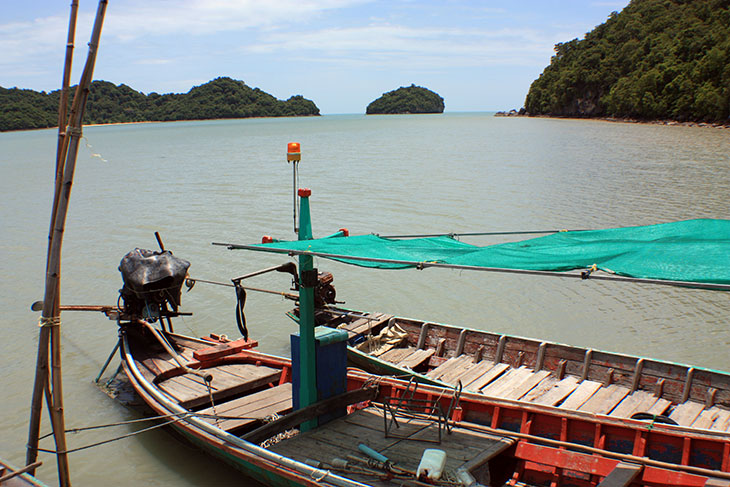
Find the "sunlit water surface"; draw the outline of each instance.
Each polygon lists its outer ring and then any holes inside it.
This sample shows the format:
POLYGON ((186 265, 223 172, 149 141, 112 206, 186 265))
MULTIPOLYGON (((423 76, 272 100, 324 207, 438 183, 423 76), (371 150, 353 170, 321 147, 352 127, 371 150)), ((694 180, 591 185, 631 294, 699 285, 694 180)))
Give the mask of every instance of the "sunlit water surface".
MULTIPOLYGON (((521 118, 496 118, 488 113, 416 116, 329 116, 299 119, 265 119, 87 127, 82 142, 63 246, 62 304, 115 304, 121 280, 117 267, 122 256, 134 247, 157 248, 153 233, 159 230, 167 248, 191 262, 192 277, 222 281, 283 261, 282 257, 227 250, 210 242, 256 243, 264 234, 293 239, 291 166, 285 160, 286 143, 293 140, 302 143, 301 186, 310 187, 315 235, 326 236, 345 226, 353 233, 401 234, 598 228, 649 224, 693 218, 727 218, 730 195, 730 131, 707 128, 521 118)), ((655 286, 440 270, 373 271, 320 260, 316 266, 334 273, 338 296, 351 308, 378 311, 726 370, 728 365, 730 298, 722 293, 655 286)), ((0 134, 1 207, 0 378, 0 456, 22 465, 38 336, 37 315, 28 309, 33 301, 42 299, 56 137, 54 130, 0 134)), ((236 473, 158 429, 150 433, 70 454, 72 479, 76 485, 250 485, 236 473)), ((101 392, 92 381, 117 340, 116 324, 95 313, 62 314, 65 410, 68 428, 117 422, 139 417, 101 392)), ((199 336, 214 332, 237 336, 232 290, 199 284, 183 297, 183 309, 195 314, 177 321, 176 331, 199 336)), ((283 314, 292 304, 279 297, 250 293, 247 305, 249 328, 263 351, 287 356, 293 325, 283 314)), ((140 426, 121 426, 68 436, 73 449, 135 430, 140 426)), ((287 291, 288 279, 279 274, 252 279, 250 285, 287 291)), ((54 458, 44 454, 39 478, 55 484, 54 458)), ((465 240, 484 245, 503 240, 483 237, 465 240)), ((51 430, 44 412, 43 433, 51 430)))

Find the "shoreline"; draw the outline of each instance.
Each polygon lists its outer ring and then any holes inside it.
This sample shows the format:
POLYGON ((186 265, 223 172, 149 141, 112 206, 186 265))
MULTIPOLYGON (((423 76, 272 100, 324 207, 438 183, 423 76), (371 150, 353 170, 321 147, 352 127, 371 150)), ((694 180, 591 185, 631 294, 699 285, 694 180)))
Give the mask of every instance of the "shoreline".
MULTIPOLYGON (((502 111, 495 111, 493 117, 516 118, 536 118, 560 120, 587 121, 602 121, 616 123, 623 123, 649 125, 678 126, 723 129, 730 129, 730 124, 703 122, 683 122, 669 119, 643 120, 626 118, 606 117, 578 117, 542 115, 532 115, 513 113, 502 111)), ((325 117, 329 115, 303 115, 287 117, 268 117, 264 116, 254 117, 199 119, 173 120, 116 122, 87 124, 82 127, 116 126, 138 124, 169 123, 180 122, 199 122, 221 120, 237 120, 256 119, 279 118, 296 118, 325 117)), ((28 131, 58 129, 57 125, 52 127, 19 129, 2 131, 0 133, 6 133, 28 131)), ((460 113, 491 113, 489 112, 457 112, 460 113)), ((349 114, 335 114, 338 115, 351 115, 349 114)))
POLYGON ((589 121, 603 121, 615 123, 624 123, 650 125, 694 127, 725 129, 730 129, 730 123, 708 122, 685 122, 668 119, 644 120, 627 118, 607 117, 589 117, 542 115, 531 115, 499 111, 494 114, 495 117, 516 118, 540 118, 560 120, 589 121))

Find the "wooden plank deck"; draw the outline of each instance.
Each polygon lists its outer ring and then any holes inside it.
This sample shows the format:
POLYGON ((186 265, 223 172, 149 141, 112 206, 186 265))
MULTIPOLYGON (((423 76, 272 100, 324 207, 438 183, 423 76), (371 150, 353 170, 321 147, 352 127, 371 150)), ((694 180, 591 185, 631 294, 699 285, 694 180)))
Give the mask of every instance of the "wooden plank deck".
POLYGON ((410 369, 414 369, 429 359, 435 353, 435 349, 416 349, 414 348, 412 353, 406 357, 396 364, 399 366, 410 369))
POLYGON ((478 378, 483 375, 495 366, 493 362, 489 360, 482 360, 477 363, 473 363, 471 366, 467 367, 464 371, 458 378, 458 380, 461 380, 462 384, 465 389, 469 389, 468 385, 478 378))
MULTIPOLYGON (((635 413, 667 414, 680 425, 719 431, 730 431, 730 410, 715 406, 706 410, 701 402, 691 401, 672 407, 672 402, 644 390, 631 391, 629 387, 615 383, 607 385, 591 380, 581 380, 573 374, 559 379, 549 370, 534 370, 526 366, 512 367, 506 363, 494 363, 490 360, 482 360, 475 363, 473 354, 465 354, 447 359, 441 358, 442 363, 427 373, 428 377, 454 386, 460 381, 464 390, 483 393, 488 396, 523 401, 615 417, 629 418, 635 413)), ((409 347, 390 350, 380 357, 393 363, 411 368, 421 365, 434 355, 434 348, 422 349, 409 347)))
POLYGON ((447 360, 442 364, 426 374, 429 377, 433 379, 439 379, 449 373, 455 371, 460 371, 471 361, 471 357, 464 355, 457 357, 453 357, 447 360))
POLYGON ((346 330, 348 333, 349 338, 368 332, 372 329, 390 320, 394 316, 392 315, 380 313, 371 313, 366 317, 360 318, 350 323, 339 326, 338 328, 346 330))
POLYGON ((499 363, 491 367, 488 371, 477 378, 465 386, 470 390, 475 391, 479 390, 500 376, 505 371, 509 368, 509 364, 499 363))
MULTIPOLYGON (((266 384, 278 381, 281 374, 280 370, 264 366, 258 366, 251 364, 228 364, 205 370, 212 374, 214 380, 210 383, 214 401, 220 401, 225 398, 251 390, 266 384)), ((202 378, 192 374, 184 374, 163 381, 158 384, 160 388, 178 401, 186 408, 194 408, 210 402, 210 395, 207 387, 202 378)))
POLYGON ((516 369, 511 369, 494 381, 481 389, 482 393, 489 396, 500 397, 504 398, 512 389, 528 378, 532 371, 524 366, 516 369))
POLYGON ((583 404, 597 391, 601 388, 601 384, 597 382, 586 380, 580 382, 578 386, 564 401, 560 406, 561 407, 567 409, 578 409, 583 404))
POLYGON ((544 379, 550 375, 550 371, 542 370, 543 371, 534 372, 528 375, 526 379, 522 381, 523 382, 516 386, 510 391, 506 391, 504 398, 517 400, 521 398, 529 392, 535 387, 544 379))
POLYGON ((704 404, 692 401, 688 401, 684 403, 676 406, 669 416, 672 419, 682 426, 690 426, 700 414, 704 408, 704 404))
POLYGON ((407 347, 405 348, 392 348, 384 353, 378 357, 382 360, 396 364, 397 364, 418 350, 414 347, 407 347))
MULTIPOLYGON (((355 458, 367 459, 358 449, 359 444, 364 444, 385 456, 394 464, 402 468, 413 471, 417 468, 424 450, 428 448, 437 448, 446 451, 446 475, 453 479, 457 469, 491 448, 499 450, 503 449, 505 442, 501 436, 469 431, 462 429, 454 429, 450 435, 443 432, 440 445, 418 440, 438 437, 433 422, 420 419, 402 423, 400 435, 407 435, 411 433, 407 439, 385 438, 383 414, 378 408, 369 407, 315 429, 285 440, 268 448, 277 453, 292 457, 300 461, 313 460, 330 464, 336 458, 348 459, 355 458)), ((357 480, 374 486, 391 487, 394 483, 369 475, 353 474, 347 475, 357 480)))
POLYGON ((616 384, 612 384, 607 387, 602 387, 576 409, 583 411, 599 414, 607 414, 617 406, 630 392, 628 388, 620 386, 616 384))
POLYGON ((223 416, 236 416, 238 419, 229 419, 203 418, 203 420, 229 432, 239 431, 254 424, 258 423, 265 418, 275 414, 283 414, 292 410, 292 383, 287 383, 270 388, 199 411, 199 414, 223 416))

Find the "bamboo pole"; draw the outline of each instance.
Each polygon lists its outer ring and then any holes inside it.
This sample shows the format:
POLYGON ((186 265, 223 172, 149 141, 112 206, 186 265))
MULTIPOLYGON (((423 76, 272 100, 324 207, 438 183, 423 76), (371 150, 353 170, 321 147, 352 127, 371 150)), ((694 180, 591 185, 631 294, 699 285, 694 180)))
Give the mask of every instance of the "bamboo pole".
MULTIPOLYGON (((85 66, 75 94, 63 143, 67 148, 63 168, 56 173, 62 175, 62 184, 55 186, 59 189, 58 208, 53 214, 51 241, 46 274, 45 291, 41 321, 41 336, 38 361, 39 365, 48 364, 48 349, 40 350, 45 334, 50 334, 51 374, 51 395, 53 406, 50 411, 56 445, 59 480, 60 487, 70 487, 63 407, 61 360, 60 309, 60 277, 61 251, 63 235, 79 145, 82 134, 82 120, 92 78, 107 0, 99 0, 98 7, 85 66)), ((31 428, 38 428, 29 432, 28 455, 37 455, 37 440, 40 423, 40 400, 36 398, 35 390, 43 390, 43 385, 36 383, 31 411, 31 428)), ((36 373, 37 380, 41 374, 36 373)))
MULTIPOLYGON (((67 146, 66 129, 68 122, 68 103, 70 88, 70 80, 72 64, 78 6, 78 0, 72 0, 68 31, 64 68, 59 104, 58 129, 58 138, 55 181, 56 187, 53 210, 52 209, 51 226, 54 222, 58 204, 57 197, 60 193, 60 187, 63 175, 62 170, 65 159, 67 146)), ((49 228, 49 245, 48 247, 50 255, 50 245, 53 228, 49 228)))
MULTIPOLYGON (((63 163, 65 159, 67 143, 66 136, 68 102, 76 24, 78 8, 78 0, 72 0, 70 12, 66 49, 58 116, 58 138, 54 187, 54 197, 48 235, 47 263, 46 272, 50 263, 50 256, 53 237, 53 232, 60 195, 63 176, 63 163)), ((48 369, 48 361, 50 334, 48 328, 43 327, 40 332, 35 380, 31 403, 31 417, 29 423, 29 438, 26 456, 26 465, 33 465, 30 471, 31 475, 35 474, 41 415, 43 393, 47 386, 49 378, 48 369)), ((49 410, 51 406, 50 394, 46 394, 49 410)), ((56 294, 60 294, 60 289, 56 289, 56 294)))

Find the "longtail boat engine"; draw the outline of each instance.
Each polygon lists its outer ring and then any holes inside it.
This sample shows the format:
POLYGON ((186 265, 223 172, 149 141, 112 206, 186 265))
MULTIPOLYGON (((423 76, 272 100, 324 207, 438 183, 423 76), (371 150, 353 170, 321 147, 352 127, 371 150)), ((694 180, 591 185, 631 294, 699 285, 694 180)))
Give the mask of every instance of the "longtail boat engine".
POLYGON ((332 283, 334 278, 330 272, 319 272, 314 294, 315 298, 315 307, 323 307, 327 304, 336 304, 336 291, 332 283))
POLYGON ((123 303, 122 310, 127 316, 140 318, 153 322, 162 317, 176 316, 181 297, 181 288, 186 278, 190 262, 176 257, 169 251, 155 251, 137 248, 125 255, 121 261, 119 267, 125 285, 120 291, 120 296, 123 303))

